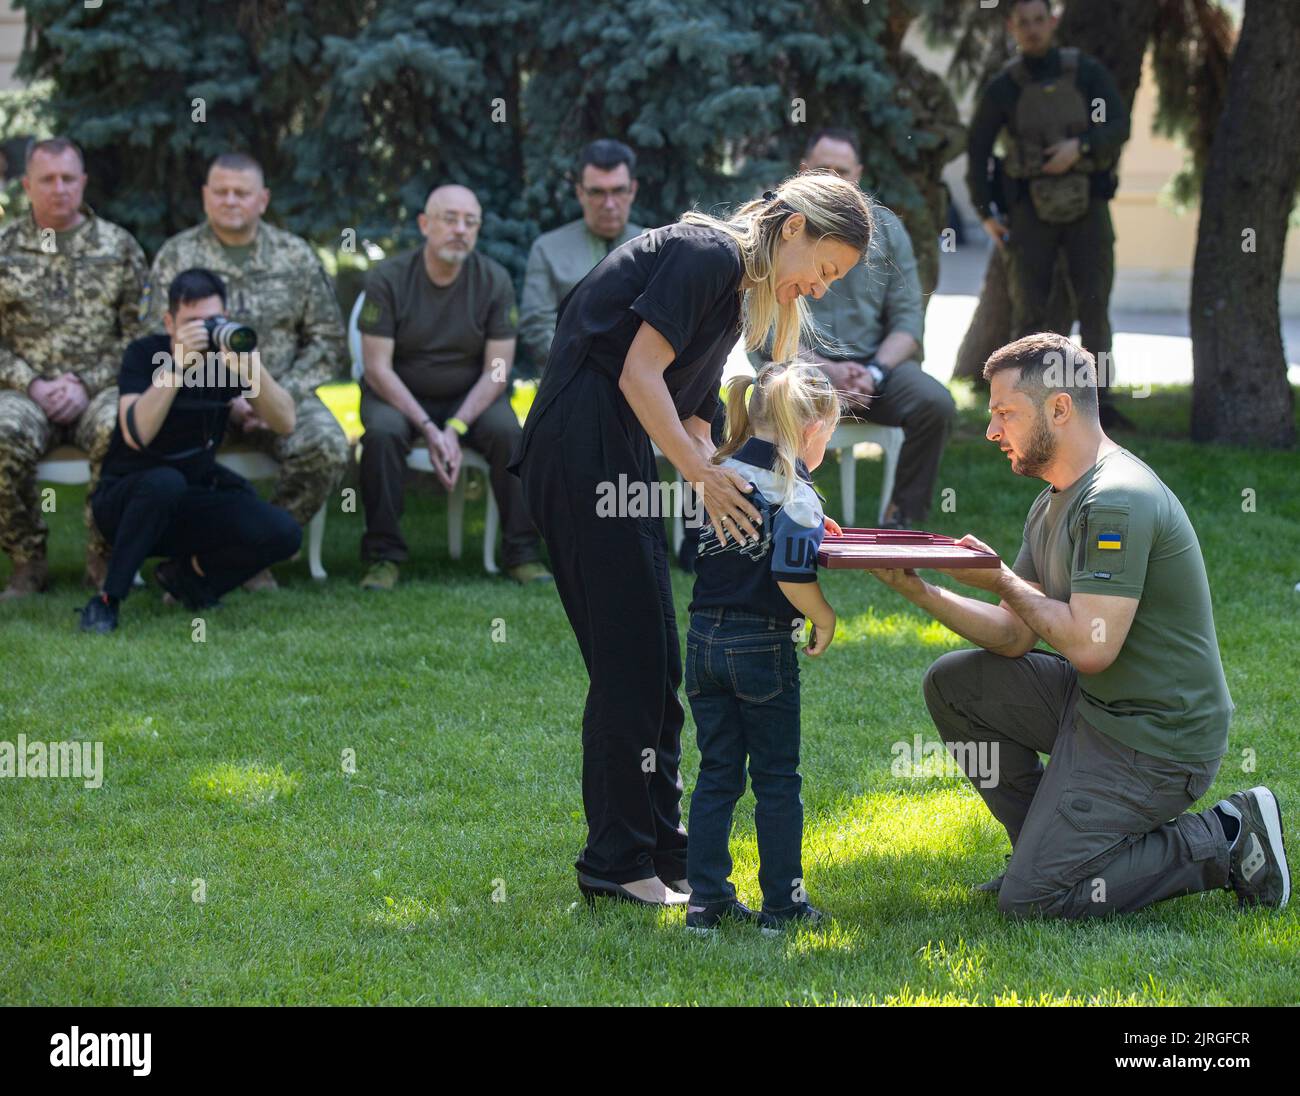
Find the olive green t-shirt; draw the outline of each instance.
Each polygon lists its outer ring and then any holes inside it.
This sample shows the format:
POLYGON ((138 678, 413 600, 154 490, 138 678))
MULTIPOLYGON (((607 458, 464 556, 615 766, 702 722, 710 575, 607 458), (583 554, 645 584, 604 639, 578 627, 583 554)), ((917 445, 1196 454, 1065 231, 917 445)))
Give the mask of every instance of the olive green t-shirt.
POLYGON ((368 275, 358 326, 363 333, 394 339, 393 363, 396 374, 416 397, 430 399, 456 398, 468 392, 484 372, 483 352, 486 340, 515 338, 518 320, 514 288, 508 271, 499 263, 476 251, 471 251, 454 281, 446 287, 433 284, 425 268, 422 247, 381 262, 368 275))
POLYGON ((1127 638, 1114 662, 1100 674, 1080 674, 1079 714, 1095 729, 1143 753, 1178 761, 1208 761, 1224 755, 1233 705, 1220 660, 1206 571, 1197 536, 1179 500, 1144 462, 1121 447, 1104 454, 1093 467, 1063 491, 1048 486, 1031 506, 1014 570, 1023 580, 1040 584, 1046 596, 1068 603, 1073 592, 1135 598, 1139 603, 1127 638))
POLYGON ((256 245, 255 242, 243 245, 228 245, 222 244, 222 249, 227 258, 240 267, 245 267, 256 245))
POLYGON ((82 234, 91 222, 91 218, 87 217, 74 228, 61 231, 55 231, 55 253, 63 253, 66 249, 67 242, 82 234))

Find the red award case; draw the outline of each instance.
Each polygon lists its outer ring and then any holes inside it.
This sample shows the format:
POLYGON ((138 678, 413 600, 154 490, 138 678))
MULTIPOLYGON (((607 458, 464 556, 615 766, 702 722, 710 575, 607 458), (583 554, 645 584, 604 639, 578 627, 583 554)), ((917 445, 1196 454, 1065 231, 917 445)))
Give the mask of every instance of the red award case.
POLYGON ((818 566, 829 569, 940 568, 997 568, 1002 562, 997 554, 958 544, 953 538, 943 535, 911 530, 845 528, 841 536, 825 533, 818 555, 818 566))

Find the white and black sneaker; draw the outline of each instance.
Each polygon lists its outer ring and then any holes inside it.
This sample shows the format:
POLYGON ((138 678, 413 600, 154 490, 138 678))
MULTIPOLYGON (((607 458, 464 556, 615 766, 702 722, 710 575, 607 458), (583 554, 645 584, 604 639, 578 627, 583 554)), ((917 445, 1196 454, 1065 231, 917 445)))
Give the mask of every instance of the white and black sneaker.
POLYGON ((1276 796, 1267 787, 1260 786, 1237 793, 1216 805, 1218 809, 1239 819, 1240 830, 1230 853, 1229 886, 1237 894, 1240 907, 1260 905, 1279 909, 1285 907, 1289 899, 1291 885, 1284 845, 1281 812, 1276 796))

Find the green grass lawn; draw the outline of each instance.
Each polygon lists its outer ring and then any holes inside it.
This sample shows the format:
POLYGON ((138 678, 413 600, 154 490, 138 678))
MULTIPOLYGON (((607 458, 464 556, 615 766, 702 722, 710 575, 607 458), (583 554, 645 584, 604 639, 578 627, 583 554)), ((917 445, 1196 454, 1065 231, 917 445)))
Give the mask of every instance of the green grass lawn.
MULTIPOLYGON (((207 616, 206 643, 192 642, 191 613, 162 607, 157 591, 138 592, 124 606, 122 631, 106 639, 78 634, 81 494, 61 489, 50 551, 56 585, 46 597, 0 608, 0 740, 103 740, 106 775, 97 791, 70 780, 0 780, 0 1003, 198 1003, 1294 1003, 1300 1000, 1300 913, 1238 910, 1226 891, 1184 898, 1124 918, 1077 924, 1009 923, 968 887, 999 871, 1007 841, 963 779, 892 777, 893 742, 936 738, 919 691, 929 661, 963 642, 862 574, 825 576, 841 627, 825 659, 803 664, 805 867, 810 897, 836 918, 829 930, 771 939, 740 928, 706 941, 685 933, 682 913, 581 905, 571 865, 583 839, 578 728, 586 681, 576 647, 552 588, 523 589, 482 575, 471 538, 481 531, 482 501, 471 505, 464 561, 446 558, 444 503, 425 485, 411 491, 406 528, 416 557, 390 597, 357 590, 360 515, 334 513, 326 535, 327 584, 312 584, 303 562, 278 568, 282 590, 257 596, 238 592, 207 616), (355 751, 355 774, 343 773, 344 750, 355 751)), ((1199 533, 1208 564, 1224 661, 1237 710, 1225 764, 1208 799, 1265 781, 1279 793, 1291 834, 1300 833, 1300 718, 1295 668, 1300 642, 1300 504, 1296 455, 1197 447, 1181 440, 1188 394, 1161 392, 1129 406, 1141 429, 1119 439, 1150 463, 1180 496, 1199 533), (1242 513, 1243 489, 1255 491, 1256 513, 1242 513), (1257 770, 1242 773, 1243 750, 1255 751, 1257 770)), ((971 409, 946 456, 938 486, 956 488, 956 513, 935 513, 929 526, 952 535, 972 531, 1011 557, 1038 482, 1013 478, 971 409)), ((751 798, 743 800, 733 838, 741 897, 758 900, 751 798)), ((875 513, 879 466, 859 464, 859 523, 875 513)), ((689 794, 698 762, 688 721, 684 772, 689 794)), ((826 466, 818 480, 838 512, 838 471, 826 466)), ((681 629, 691 583, 675 572, 681 629)))

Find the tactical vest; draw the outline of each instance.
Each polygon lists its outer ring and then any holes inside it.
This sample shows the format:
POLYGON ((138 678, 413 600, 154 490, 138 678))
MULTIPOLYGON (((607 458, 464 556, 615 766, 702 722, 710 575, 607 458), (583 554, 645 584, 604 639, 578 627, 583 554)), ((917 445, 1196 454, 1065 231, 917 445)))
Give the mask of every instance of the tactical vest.
POLYGON ((1044 220, 1058 222, 1075 220, 1086 211, 1088 200, 1087 176, 1092 173, 1110 170, 1118 160, 1115 154, 1094 152, 1080 158, 1070 171, 1060 176, 1045 176, 1042 171, 1045 149, 1061 141, 1084 135, 1090 127, 1089 107, 1078 83, 1079 49, 1066 47, 1059 50, 1061 71, 1058 76, 1043 80, 1033 78, 1023 57, 1014 58, 1005 68, 1020 90, 1011 121, 1007 127, 1007 153, 1003 169, 1012 178, 1030 181, 1028 189, 1037 211, 1044 220))

